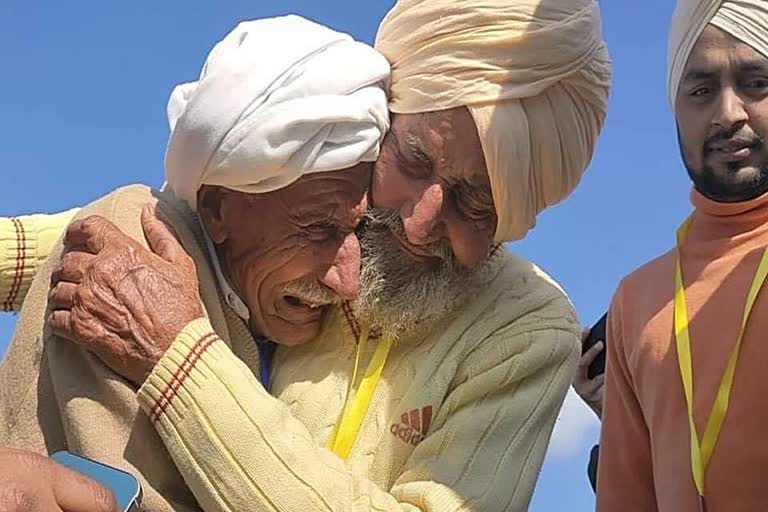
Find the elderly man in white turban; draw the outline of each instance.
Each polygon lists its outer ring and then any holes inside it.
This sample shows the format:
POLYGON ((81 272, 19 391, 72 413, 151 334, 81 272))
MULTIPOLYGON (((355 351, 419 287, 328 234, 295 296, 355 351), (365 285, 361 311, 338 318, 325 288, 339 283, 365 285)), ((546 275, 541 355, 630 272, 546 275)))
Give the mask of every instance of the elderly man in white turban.
MULTIPOLYGON (((68 298, 74 294, 104 297, 126 317, 143 313, 94 283, 123 276, 115 250, 107 251, 97 230, 70 229, 70 258, 62 268, 82 269, 79 254, 98 251, 100 259, 53 291, 52 328, 98 353, 103 362, 141 387, 137 397, 200 505, 206 511, 258 509, 271 510, 524 510, 528 505, 551 430, 578 357, 578 324, 563 292, 537 268, 494 247, 495 242, 520 238, 531 228, 538 212, 569 194, 588 162, 605 113, 609 68, 595 2, 584 0, 556 2, 446 2, 399 3, 381 26, 378 46, 395 65, 392 106, 412 109, 394 117, 395 126, 384 144, 369 198, 374 204, 359 232, 363 249, 360 292, 353 302, 326 315, 323 329, 313 342, 292 348, 275 332, 279 348, 272 363, 243 365, 227 346, 228 336, 179 306, 181 300, 143 291, 154 312, 191 320, 174 339, 172 326, 156 336, 124 330, 118 344, 103 334, 111 331, 101 304, 88 311, 68 298), (456 4, 464 14, 428 33, 415 29, 456 4), (427 37, 436 49, 423 68, 407 63, 408 53, 425 45, 427 37), (416 74, 441 83, 414 105, 408 94, 419 95, 418 82, 402 87, 416 74), (405 37, 387 35, 396 26, 413 27, 411 46, 386 47, 405 37), (156 338, 173 340, 152 349, 142 342, 156 338), (88 325, 73 326, 72 318, 88 315, 88 325), (444 97, 462 91, 453 104, 444 97), (439 63, 446 71, 430 74, 439 63)), ((116 230, 108 229, 109 245, 129 244, 116 230)), ((237 311, 238 296, 249 292, 234 286, 230 308, 237 311)), ((167 269, 142 263, 162 281, 167 269)), ((302 286, 290 289, 298 297, 315 297, 302 286)), ((234 147, 248 158, 249 147, 221 144, 225 152, 234 147)), ((246 142, 259 148, 264 142, 255 136, 246 142)), ((172 493, 162 492, 167 502, 176 503, 172 493)), ((313 138, 313 129, 297 136, 313 138)))
POLYGON ((768 448, 763 440, 768 414, 764 406, 768 388, 764 367, 767 358, 768 302, 764 282, 768 268, 768 6, 767 0, 679 0, 672 22, 669 46, 668 89, 677 124, 683 161, 694 187, 691 195, 694 211, 677 232, 677 247, 644 266, 623 280, 614 298, 609 315, 607 372, 598 481, 598 511, 753 511, 766 509, 765 470, 768 466, 768 448))
MULTIPOLYGON (((266 359, 270 345, 261 338, 278 339, 285 345, 301 344, 316 336, 329 305, 357 296, 361 247, 354 231, 365 211, 372 166, 388 126, 387 96, 389 65, 377 51, 342 34, 293 16, 242 23, 213 49, 198 81, 175 88, 167 109, 172 132, 166 156, 167 191, 161 193, 140 185, 122 188, 84 208, 70 228, 68 248, 81 250, 62 255, 62 245, 55 245, 28 292, 10 349, 0 371, 0 446, 16 448, 0 450, 0 510, 105 510, 102 496, 44 458, 18 448, 45 454, 65 448, 130 471, 142 480, 145 510, 197 510, 197 505, 155 431, 156 415, 140 413, 134 385, 142 384, 151 369, 146 356, 168 347, 182 330, 189 343, 208 340, 210 356, 225 349, 244 371, 260 373, 259 358, 266 359), (59 321, 79 333, 98 324, 98 337, 123 346, 122 354, 102 361, 46 329, 46 309, 53 309, 51 324, 56 332, 59 321), (128 332, 144 332, 145 352, 120 340, 128 332), (67 262, 80 261, 93 272, 86 276, 70 274, 67 262), (152 212, 158 209, 183 243, 183 250, 152 212), (55 270, 58 292, 48 300, 49 283, 55 270), (88 291, 76 288, 81 278, 98 285, 88 291), (152 301, 159 296, 178 306, 172 310, 152 301), (118 378, 104 363, 118 366, 124 379, 118 378), (201 335, 203 327, 216 332, 219 338, 201 335), (144 250, 146 238, 158 255, 144 250), (154 274, 148 276, 146 268, 153 263, 154 274)), ((146 382, 144 403, 155 399, 153 382, 146 382)), ((26 265, 23 253, 16 265, 26 265)))

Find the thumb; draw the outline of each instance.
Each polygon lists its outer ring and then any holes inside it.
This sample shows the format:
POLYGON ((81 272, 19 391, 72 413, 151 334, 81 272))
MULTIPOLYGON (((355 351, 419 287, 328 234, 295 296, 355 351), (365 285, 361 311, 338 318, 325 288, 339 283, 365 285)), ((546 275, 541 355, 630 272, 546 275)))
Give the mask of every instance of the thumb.
POLYGON ((172 263, 186 263, 188 256, 178 241, 175 234, 170 226, 158 218, 156 210, 151 205, 146 205, 142 210, 141 217, 141 221, 144 233, 151 249, 158 255, 165 260, 172 263))

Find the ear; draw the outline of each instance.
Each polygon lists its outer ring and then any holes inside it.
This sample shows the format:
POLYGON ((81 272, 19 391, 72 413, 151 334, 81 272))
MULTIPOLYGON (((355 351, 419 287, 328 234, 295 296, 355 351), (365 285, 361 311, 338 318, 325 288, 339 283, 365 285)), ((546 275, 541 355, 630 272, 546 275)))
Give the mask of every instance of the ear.
POLYGON ((203 185, 198 192, 197 204, 198 206, 198 213, 208 235, 215 244, 222 244, 229 238, 229 234, 225 217, 226 190, 221 187, 203 185))

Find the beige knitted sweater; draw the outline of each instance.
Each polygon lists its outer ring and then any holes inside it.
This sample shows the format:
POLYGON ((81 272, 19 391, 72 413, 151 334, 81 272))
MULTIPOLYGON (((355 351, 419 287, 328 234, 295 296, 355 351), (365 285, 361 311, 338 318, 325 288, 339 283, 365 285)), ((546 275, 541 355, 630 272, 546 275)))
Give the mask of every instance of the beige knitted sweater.
MULTIPOLYGON (((138 185, 119 190, 85 208, 78 216, 96 213, 109 218, 130 235, 144 243, 139 218, 142 205, 157 200, 197 265, 207 317, 187 326, 138 392, 94 357, 74 345, 51 335, 43 327, 51 268, 61 257, 60 242, 53 246, 49 259, 39 268, 23 306, 10 350, 0 369, 0 443, 48 453, 65 448, 128 470, 141 477, 145 495, 143 511, 270 511, 518 511, 527 509, 555 420, 577 362, 579 328, 569 302, 558 286, 531 264, 504 252, 496 256, 494 280, 465 306, 425 335, 400 341, 392 350, 351 453, 346 462, 325 448, 348 391, 357 341, 342 312, 332 314, 319 338, 301 347, 279 349, 273 362, 271 394, 258 382, 258 354, 248 328, 221 300, 196 217, 173 198, 138 185)), ((14 222, 0 222, 0 241, 14 237, 6 228, 14 222)), ((363 368, 375 347, 373 343, 363 357, 363 368)), ((9 274, 0 274, 0 291, 9 274)))

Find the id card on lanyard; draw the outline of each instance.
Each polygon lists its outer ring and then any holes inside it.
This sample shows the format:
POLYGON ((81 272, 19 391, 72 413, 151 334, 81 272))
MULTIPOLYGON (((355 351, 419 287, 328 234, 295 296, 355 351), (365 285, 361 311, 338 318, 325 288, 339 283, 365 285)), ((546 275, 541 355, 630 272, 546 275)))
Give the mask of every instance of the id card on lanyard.
POLYGON ((694 481, 698 494, 701 511, 706 511, 705 486, 706 471, 719 436, 728 407, 737 363, 746 326, 755 301, 768 273, 768 248, 765 249, 747 296, 738 336, 730 355, 726 368, 720 382, 714 404, 706 422, 704 435, 700 444, 694 420, 693 409, 693 380, 688 316, 681 262, 681 248, 686 237, 692 219, 688 218, 677 231, 677 249, 674 306, 674 327, 678 360, 686 401, 690 434, 691 466, 694 481))

